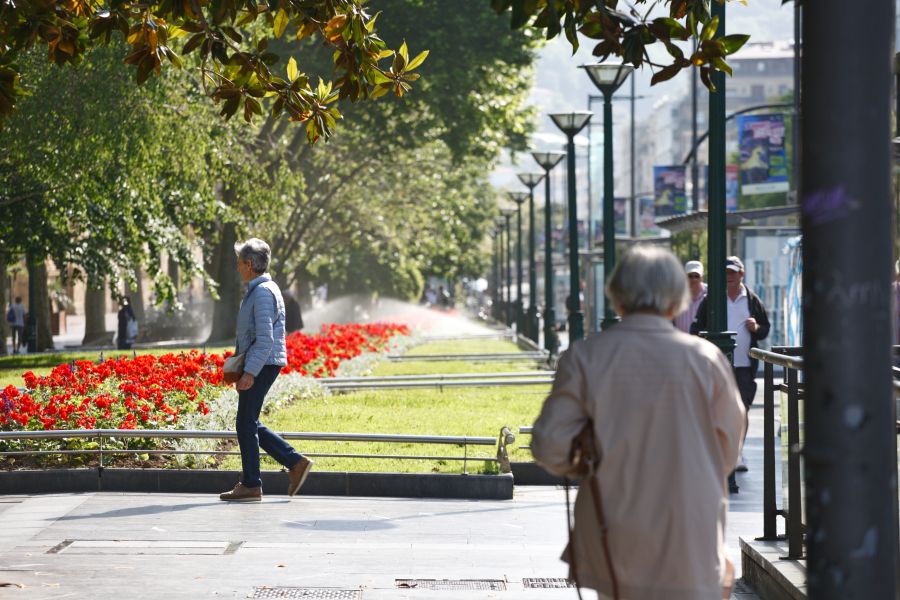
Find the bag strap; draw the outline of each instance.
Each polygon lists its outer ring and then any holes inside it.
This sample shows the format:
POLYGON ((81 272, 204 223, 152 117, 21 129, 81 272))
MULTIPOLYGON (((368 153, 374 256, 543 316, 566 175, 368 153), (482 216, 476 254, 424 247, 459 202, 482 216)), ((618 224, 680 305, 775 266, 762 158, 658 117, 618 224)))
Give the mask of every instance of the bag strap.
MULTIPOLYGON (((252 295, 264 282, 261 282, 255 286, 245 295, 241 301, 241 307, 252 295)), ((237 354, 239 347, 238 339, 236 336, 235 345, 235 349, 234 354, 237 354)))

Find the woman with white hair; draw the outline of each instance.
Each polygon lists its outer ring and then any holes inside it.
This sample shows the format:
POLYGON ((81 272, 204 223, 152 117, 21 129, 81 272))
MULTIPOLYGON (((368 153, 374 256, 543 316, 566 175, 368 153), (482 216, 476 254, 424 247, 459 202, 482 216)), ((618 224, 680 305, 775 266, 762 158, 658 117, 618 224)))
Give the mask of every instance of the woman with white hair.
POLYGON ((733 568, 725 555, 723 543, 728 500, 725 481, 738 456, 744 424, 744 409, 728 360, 715 345, 677 330, 671 321, 687 304, 687 287, 680 263, 669 251, 654 247, 637 245, 624 255, 609 279, 606 291, 622 321, 603 333, 573 344, 560 359, 553 387, 533 428, 532 451, 537 461, 553 474, 573 474, 573 444, 591 432, 597 460, 592 484, 583 478, 575 505, 575 526, 563 559, 569 562, 571 577, 583 586, 598 590, 601 599, 632 600, 718 600, 730 592, 733 568))
POLYGON ((266 394, 287 362, 285 334, 285 304, 279 288, 267 272, 271 256, 270 246, 260 239, 252 238, 245 242, 235 244, 238 271, 247 288, 240 307, 237 320, 237 338, 235 356, 243 355, 243 371, 236 383, 239 398, 236 422, 236 429, 242 460, 242 478, 232 490, 220 494, 220 499, 227 501, 262 501, 262 484, 260 472, 260 447, 288 470, 288 495, 293 496, 304 483, 313 463, 299 453, 283 439, 260 422, 259 417, 266 394))

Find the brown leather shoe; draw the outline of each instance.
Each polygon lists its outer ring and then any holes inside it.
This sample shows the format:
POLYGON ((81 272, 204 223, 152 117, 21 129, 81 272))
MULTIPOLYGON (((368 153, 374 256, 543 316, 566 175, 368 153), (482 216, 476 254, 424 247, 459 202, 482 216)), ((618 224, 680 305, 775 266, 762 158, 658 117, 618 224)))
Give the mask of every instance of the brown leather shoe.
POLYGON ((303 456, 293 467, 288 470, 289 483, 287 492, 289 496, 294 496, 302 486, 306 480, 314 462, 303 456))
POLYGON ((261 486, 257 487, 246 487, 240 482, 230 491, 220 494, 220 499, 224 501, 241 502, 257 502, 262 500, 262 490, 261 486))

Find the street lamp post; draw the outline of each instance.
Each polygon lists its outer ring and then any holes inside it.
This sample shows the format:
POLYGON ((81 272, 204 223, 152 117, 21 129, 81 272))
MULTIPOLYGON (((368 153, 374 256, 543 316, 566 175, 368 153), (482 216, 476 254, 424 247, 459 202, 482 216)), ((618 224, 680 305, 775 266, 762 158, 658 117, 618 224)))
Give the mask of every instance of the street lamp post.
POLYGON ((499 279, 498 283, 499 297, 499 305, 496 318, 505 322, 506 310, 506 304, 508 299, 507 295, 504 291, 506 278, 504 242, 504 233, 505 219, 501 216, 496 218, 495 222, 498 234, 499 256, 499 279))
POLYGON ((526 336, 537 344, 539 340, 539 324, 537 310, 537 292, 536 259, 535 255, 536 247, 534 189, 545 176, 540 173, 521 173, 517 175, 521 182, 529 188, 529 224, 528 247, 529 256, 528 261, 529 305, 526 317, 526 336))
POLYGON ((499 265, 498 238, 498 230, 495 228, 490 230, 490 235, 492 242, 491 282, 490 284, 491 292, 491 317, 497 319, 498 295, 499 286, 498 283, 499 279, 498 275, 499 265))
POLYGON ((506 269, 507 277, 506 281, 507 297, 505 316, 505 321, 508 326, 512 326, 514 313, 512 309, 512 274, 511 251, 511 229, 510 220, 516 209, 505 208, 500 210, 505 222, 504 224, 506 233, 506 269))
POLYGON ((523 274, 522 237, 522 204, 528 199, 528 194, 524 192, 507 192, 508 198, 516 203, 517 225, 516 258, 516 287, 517 291, 514 311, 517 335, 524 335, 529 338, 527 327, 525 322, 522 295, 523 274))
POLYGON ((570 344, 584 337, 584 317, 581 310, 580 293, 579 249, 578 247, 575 158, 574 136, 582 130, 590 121, 592 113, 585 111, 574 111, 576 112, 552 114, 550 116, 554 123, 567 137, 567 172, 568 194, 569 232, 570 275, 569 312, 568 320, 570 344))
MULTIPOLYGON (((604 244, 604 279, 608 280, 616 264, 615 247, 614 188, 613 173, 612 97, 634 68, 629 65, 593 64, 582 66, 588 74, 591 80, 604 96, 604 189, 603 218, 604 244)), ((619 320, 608 297, 604 303, 604 317, 601 328, 605 330, 619 320)))
POLYGON ((550 172, 565 156, 564 152, 550 152, 533 152, 532 155, 536 161, 545 171, 545 238, 544 242, 545 248, 545 304, 543 312, 544 328, 544 348, 552 355, 558 352, 558 340, 555 329, 554 289, 553 280, 552 247, 552 224, 550 172))

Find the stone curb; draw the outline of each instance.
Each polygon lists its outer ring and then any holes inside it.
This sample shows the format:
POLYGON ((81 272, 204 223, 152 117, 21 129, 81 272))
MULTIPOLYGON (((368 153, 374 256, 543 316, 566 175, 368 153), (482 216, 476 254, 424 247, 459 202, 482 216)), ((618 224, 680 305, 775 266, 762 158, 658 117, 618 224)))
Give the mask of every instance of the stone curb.
POLYGON ((743 578, 755 591, 762 598, 769 600, 807 600, 805 561, 798 561, 781 558, 786 550, 782 542, 764 542, 739 538, 742 558, 742 570, 743 578))
MULTIPOLYGON (((240 477, 240 472, 234 471, 104 468, 102 473, 95 469, 26 470, 0 472, 0 494, 28 494, 89 492, 220 493, 233 487, 240 477)), ((312 472, 299 495, 360 496, 384 497, 505 500, 513 498, 513 474, 484 475, 325 472, 312 472)), ((268 495, 282 495, 286 493, 288 479, 286 473, 281 471, 263 471, 262 476, 264 493, 268 495)))

